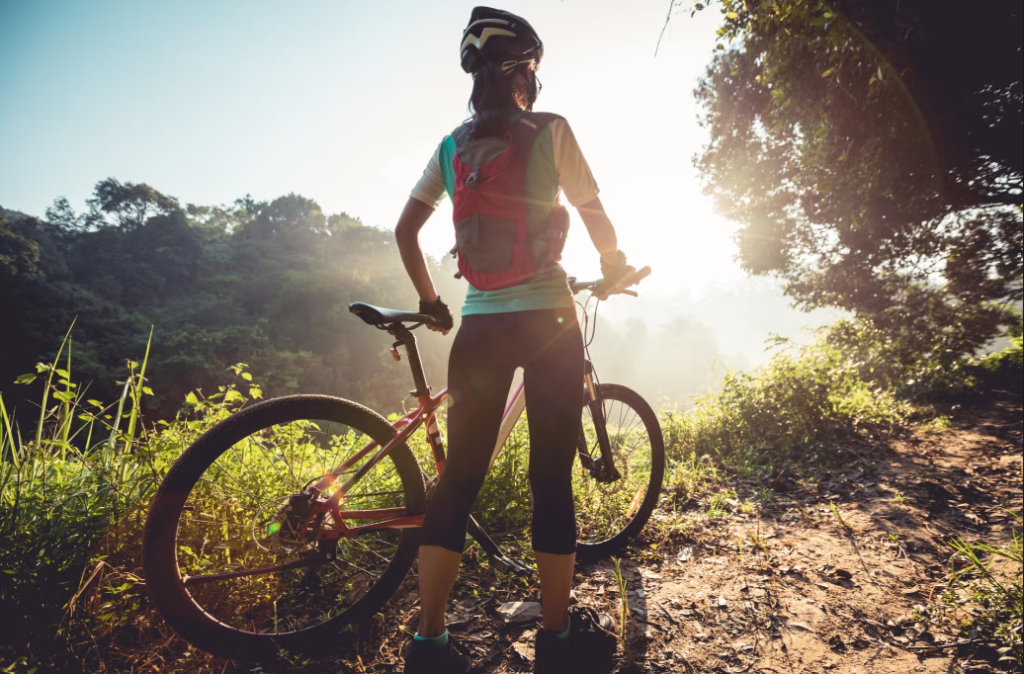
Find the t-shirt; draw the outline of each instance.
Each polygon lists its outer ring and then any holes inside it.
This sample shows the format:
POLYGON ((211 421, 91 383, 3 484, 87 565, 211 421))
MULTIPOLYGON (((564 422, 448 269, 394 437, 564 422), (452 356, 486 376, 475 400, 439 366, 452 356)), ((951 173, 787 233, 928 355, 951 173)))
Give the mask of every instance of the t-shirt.
MULTIPOLYGON (((527 201, 531 219, 542 218, 554 208, 560 188, 570 206, 579 207, 598 197, 599 189, 569 125, 564 119, 555 119, 537 133, 527 169, 527 201)), ((552 269, 540 272, 530 280, 512 287, 488 291, 479 290, 469 285, 462 311, 463 316, 471 315, 572 307, 573 297, 567 283, 566 273, 559 265, 552 269)), ((421 178, 411 193, 412 197, 434 208, 438 206, 446 194, 451 197, 454 191, 455 177, 453 164, 456 148, 455 140, 449 134, 441 142, 428 163, 421 178)))

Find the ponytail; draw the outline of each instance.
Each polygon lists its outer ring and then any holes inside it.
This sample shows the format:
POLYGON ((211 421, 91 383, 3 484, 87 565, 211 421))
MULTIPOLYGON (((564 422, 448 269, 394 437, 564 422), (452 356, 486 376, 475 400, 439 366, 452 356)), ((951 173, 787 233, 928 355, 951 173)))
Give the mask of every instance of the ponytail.
POLYGON ((510 113, 515 110, 531 110, 539 92, 536 77, 525 65, 521 65, 506 75, 499 64, 492 61, 484 61, 474 75, 474 83, 469 104, 470 111, 475 115, 471 137, 475 139, 502 135, 508 127, 510 113), (523 78, 517 78, 516 74, 523 74, 527 83, 526 91, 518 90, 512 85, 514 81, 523 82, 523 78))

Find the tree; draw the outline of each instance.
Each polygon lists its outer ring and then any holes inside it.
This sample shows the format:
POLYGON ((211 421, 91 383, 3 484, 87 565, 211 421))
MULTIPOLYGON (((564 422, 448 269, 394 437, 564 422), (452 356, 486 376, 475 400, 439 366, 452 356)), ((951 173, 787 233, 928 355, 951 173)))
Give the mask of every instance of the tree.
POLYGON ((991 339, 1011 318, 1004 305, 1021 300, 1022 192, 1022 6, 1013 0, 988 0, 970 5, 916 0, 723 0, 724 23, 717 55, 696 91, 711 139, 695 162, 722 211, 739 222, 739 261, 752 273, 778 275, 800 307, 834 306, 857 312, 884 327, 903 328, 910 323, 946 344, 933 347, 968 352, 991 339))
MULTIPOLYGON (((0 330, 0 386, 6 401, 28 403, 37 392, 10 386, 15 377, 31 371, 36 362, 51 360, 73 320, 73 370, 79 380, 90 381, 90 396, 106 401, 117 397, 126 359, 141 359, 152 327, 155 334, 146 375, 156 395, 147 398, 151 419, 175 415, 188 391, 201 387, 210 392, 229 379, 228 366, 245 361, 270 396, 298 392, 319 392, 340 395, 388 408, 397 406, 408 390, 408 371, 393 364, 379 333, 349 314, 348 304, 356 300, 397 307, 414 307, 417 299, 399 261, 392 232, 371 227, 344 213, 326 216, 315 201, 292 194, 265 203, 247 196, 229 205, 180 207, 178 201, 147 185, 105 180, 98 183, 85 214, 76 213, 65 198, 56 200, 45 221, 3 212, 10 223, 0 226, 0 255, 5 291, 0 297, 0 314, 13 329, 0 330)), ((437 335, 422 334, 423 358, 436 386, 442 382, 448 342, 437 335)), ((437 283, 446 297, 460 296, 451 261, 435 267, 437 283)))
POLYGON ((16 231, 15 223, 10 222, 5 216, 0 215, 0 284, 6 287, 17 279, 22 278, 32 279, 37 275, 40 252, 39 244, 16 231))
POLYGON ((48 213, 73 242, 69 247, 67 256, 76 281, 89 287, 101 295, 131 309, 162 302, 185 291, 195 278, 202 247, 200 231, 191 227, 186 214, 177 201, 144 184, 123 183, 111 178, 97 183, 92 197, 87 201, 90 211, 79 217, 66 202, 58 199, 48 213))

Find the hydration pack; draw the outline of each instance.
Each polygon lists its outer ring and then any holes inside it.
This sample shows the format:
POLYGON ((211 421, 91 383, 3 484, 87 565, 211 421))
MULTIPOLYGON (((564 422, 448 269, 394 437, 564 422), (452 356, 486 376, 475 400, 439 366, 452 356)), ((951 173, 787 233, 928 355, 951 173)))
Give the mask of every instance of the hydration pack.
POLYGON ((561 258, 569 223, 568 212, 556 199, 553 210, 545 223, 528 222, 526 172, 535 139, 544 126, 560 116, 554 114, 527 112, 513 122, 503 136, 471 139, 472 125, 468 122, 452 134, 456 144, 453 166, 455 177, 453 200, 458 265, 461 275, 477 290, 495 290, 521 284, 538 273, 553 268, 561 258))

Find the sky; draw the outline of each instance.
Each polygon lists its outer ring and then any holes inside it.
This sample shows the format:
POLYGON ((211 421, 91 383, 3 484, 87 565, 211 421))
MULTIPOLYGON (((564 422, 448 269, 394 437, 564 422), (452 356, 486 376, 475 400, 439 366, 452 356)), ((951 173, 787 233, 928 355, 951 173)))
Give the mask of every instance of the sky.
MULTIPOLYGON (((261 201, 294 192, 316 200, 325 213, 347 212, 370 225, 391 228, 438 142, 464 119, 472 81, 459 67, 458 46, 474 2, 456 0, 361 2, 342 0, 281 3, 261 0, 89 1, 0 0, 0 206, 40 216, 59 195, 81 209, 96 182, 107 177, 147 184, 186 203, 221 204, 248 194, 261 201)), ((755 344, 796 321, 773 284, 747 279, 735 261, 734 225, 716 212, 691 161, 706 139, 692 92, 711 59, 721 16, 717 10, 675 13, 654 56, 670 4, 665 0, 508 0, 499 6, 529 19, 546 44, 539 76, 544 87, 536 108, 566 116, 600 186, 603 202, 631 264, 651 266, 654 273, 641 287, 645 302, 611 304, 609 316, 666 317, 665 309, 703 301, 728 288, 733 295, 763 294, 776 309, 744 339, 755 344)), ((598 277, 598 259, 576 214, 563 259, 568 272, 583 278, 598 277)), ((452 246, 451 205, 446 201, 425 228, 422 238, 427 253, 440 256, 452 246)))
MULTIPOLYGON (((97 181, 108 176, 149 184, 188 203, 224 203, 248 193, 261 200, 295 191, 318 201, 326 213, 345 211, 372 225, 391 227, 438 141, 464 119, 471 80, 458 66, 458 43, 474 2, 411 2, 80 2, 0 0, 0 205, 40 216, 58 195, 81 205, 97 181)), ((691 163, 703 140, 691 91, 713 52, 718 13, 676 14, 655 58, 655 49, 669 7, 666 1, 512 0, 500 6, 528 18, 545 40, 545 58, 539 73, 544 89, 536 108, 558 112, 569 120, 602 190, 602 198, 631 260, 657 269, 650 287, 700 286, 736 278, 730 224, 714 214, 691 163)), ((581 275, 597 272, 595 257, 582 227, 575 227, 565 264, 581 275)), ((424 246, 437 255, 451 246, 450 205, 446 203, 424 232, 424 246)))

